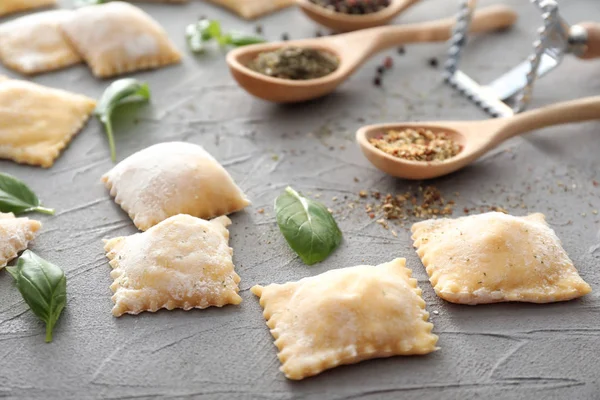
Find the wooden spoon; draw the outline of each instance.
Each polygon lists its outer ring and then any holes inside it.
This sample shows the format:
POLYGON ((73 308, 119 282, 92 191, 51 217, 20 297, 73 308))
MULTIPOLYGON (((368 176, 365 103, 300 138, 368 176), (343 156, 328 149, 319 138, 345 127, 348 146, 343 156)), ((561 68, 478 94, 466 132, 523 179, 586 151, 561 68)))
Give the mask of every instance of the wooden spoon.
MULTIPOLYGON (((410 43, 445 41, 449 39, 455 22, 454 18, 415 24, 379 27, 327 37, 292 41, 267 43, 241 47, 230 52, 227 56, 227 62, 233 76, 243 89, 255 96, 272 102, 287 103, 306 101, 323 96, 333 91, 372 55, 385 49, 410 43), (338 69, 329 75, 317 79, 303 80, 292 80, 270 77, 251 70, 246 65, 261 53, 289 46, 318 49, 332 53, 338 57, 340 63, 338 69)), ((480 32, 491 31, 512 26, 517 19, 517 15, 512 9, 505 6, 490 6, 475 12, 471 26, 471 32, 480 32)))
POLYGON ((600 96, 595 96, 572 101, 559 103, 506 118, 477 121, 459 122, 430 122, 383 124, 363 127, 356 133, 357 140, 365 156, 379 169, 391 175, 402 178, 415 180, 436 178, 456 171, 468 165, 507 139, 538 129, 550 126, 590 120, 600 119, 600 96), (410 161, 390 155, 372 145, 369 139, 385 133, 390 130, 402 130, 407 129, 424 128, 436 132, 445 132, 463 147, 462 151, 454 157, 443 161, 433 162, 426 162, 410 161))
POLYGON ((358 15, 352 15, 333 11, 313 3, 309 0, 297 0, 297 3, 301 9, 310 19, 336 32, 347 32, 379 26, 386 24, 406 9, 420 1, 421 0, 392 0, 389 6, 377 12, 368 14, 358 15))

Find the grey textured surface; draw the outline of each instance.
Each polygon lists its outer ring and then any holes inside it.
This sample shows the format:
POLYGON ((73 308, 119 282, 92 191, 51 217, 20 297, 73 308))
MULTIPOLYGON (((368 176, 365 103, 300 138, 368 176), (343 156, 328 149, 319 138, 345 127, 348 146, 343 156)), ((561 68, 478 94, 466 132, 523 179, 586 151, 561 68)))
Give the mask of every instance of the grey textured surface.
MULTIPOLYGON (((63 267, 68 275, 68 305, 57 326, 53 344, 44 344, 43 325, 29 312, 6 272, 0 272, 0 397, 74 399, 100 398, 381 399, 466 399, 483 398, 506 399, 600 399, 600 326, 599 217, 591 212, 600 208, 599 168, 599 123, 590 123, 548 129, 509 142, 468 169, 434 182, 449 199, 459 191, 455 215, 463 215, 462 208, 495 203, 518 215, 536 211, 545 213, 585 280, 591 284, 595 292, 577 301, 549 305, 507 304, 472 307, 452 305, 437 299, 403 227, 396 238, 369 219, 362 209, 349 210, 343 197, 355 198, 360 189, 401 192, 417 184, 387 177, 369 165, 352 141, 355 130, 363 124, 389 121, 485 118, 483 114, 441 84, 439 72, 427 66, 428 57, 444 57, 444 45, 409 46, 404 57, 389 51, 396 64, 380 90, 372 85, 375 67, 386 54, 379 55, 333 95, 304 105, 276 106, 250 97, 233 82, 218 51, 197 57, 187 54, 182 65, 134 75, 149 82, 153 90, 152 106, 140 108, 134 118, 123 113, 116 124, 119 160, 156 142, 180 140, 201 144, 224 164, 254 203, 252 207, 233 216, 232 245, 244 303, 220 309, 150 313, 112 318, 109 269, 100 239, 135 233, 131 220, 112 201, 98 179, 111 167, 106 139, 97 121, 91 121, 49 171, 1 161, 0 169, 26 180, 57 213, 54 217, 38 216, 45 226, 31 248, 41 256, 63 267), (294 280, 335 268, 364 263, 375 264, 406 256, 422 289, 434 322, 441 350, 426 357, 393 358, 340 367, 301 382, 288 382, 278 370, 276 351, 256 299, 248 290, 253 285, 294 280), (305 192, 321 193, 321 199, 334 209, 346 240, 332 258, 309 268, 293 255, 276 228, 271 210, 274 199, 288 183, 305 192)), ((523 15, 513 31, 473 40, 464 59, 466 69, 480 80, 490 80, 529 54, 533 34, 540 21, 534 9, 524 0, 509 0, 523 15)), ((582 62, 569 58, 561 68, 538 84, 535 106, 600 92, 599 62, 582 62)), ((182 31, 187 22, 202 14, 221 19, 226 27, 250 30, 255 26, 211 5, 196 2, 185 5, 140 5, 163 24, 178 47, 185 51, 182 31)), ((108 82, 94 79, 83 66, 34 78, 36 82, 98 97, 108 82)), ((286 30, 294 38, 314 36, 316 27, 297 10, 291 9, 261 20, 268 38, 275 39, 286 30)), ((455 3, 444 0, 427 0, 399 18, 397 23, 423 20, 450 14, 455 3)), ((600 3, 596 0, 564 0, 564 14, 571 22, 600 18, 600 3)))

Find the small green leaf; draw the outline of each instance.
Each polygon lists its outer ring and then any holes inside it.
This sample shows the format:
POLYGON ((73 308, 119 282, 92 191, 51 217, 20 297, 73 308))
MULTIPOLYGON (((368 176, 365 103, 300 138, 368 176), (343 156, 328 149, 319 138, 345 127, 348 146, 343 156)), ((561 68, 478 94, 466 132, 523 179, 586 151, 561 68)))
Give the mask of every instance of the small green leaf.
POLYGON ((280 230, 290 246, 308 266, 324 260, 338 247, 342 240, 342 234, 335 220, 326 207, 322 204, 302 196, 289 187, 275 200, 275 210, 280 230))
POLYGON ((0 173, 0 211, 7 213, 11 212, 15 214, 20 214, 30 212, 38 212, 51 215, 54 215, 54 210, 47 208, 41 206, 41 202, 36 195, 25 183, 10 175, 4 173, 0 173))
POLYGON ((193 53, 200 53, 204 52, 206 43, 212 40, 216 40, 219 45, 223 47, 228 46, 236 46, 236 47, 260 43, 265 43, 264 39, 247 35, 237 32, 223 33, 220 22, 216 20, 201 19, 197 22, 186 27, 186 37, 188 46, 193 53))
POLYGON ((227 44, 237 47, 255 44, 265 43, 267 41, 264 39, 259 37, 246 35, 242 33, 234 31, 228 34, 227 44))
POLYGON ((75 0, 74 3, 75 7, 78 7, 76 8, 92 5, 104 4, 109 0, 75 0))
POLYGON ((16 285, 22 296, 33 312, 37 316, 46 323, 46 342, 51 342, 53 329, 60 315, 66 304, 66 277, 63 270, 59 267, 41 258, 31 251, 26 250, 19 259, 16 267, 7 267, 8 272, 15 278, 16 285))
POLYGON ((116 152, 113 132, 111 119, 113 111, 118 107, 126 103, 139 102, 145 102, 149 101, 151 95, 150 90, 148 85, 132 78, 125 78, 113 82, 104 92, 98 103, 94 113, 104 125, 108 137, 112 160, 116 161, 116 152))

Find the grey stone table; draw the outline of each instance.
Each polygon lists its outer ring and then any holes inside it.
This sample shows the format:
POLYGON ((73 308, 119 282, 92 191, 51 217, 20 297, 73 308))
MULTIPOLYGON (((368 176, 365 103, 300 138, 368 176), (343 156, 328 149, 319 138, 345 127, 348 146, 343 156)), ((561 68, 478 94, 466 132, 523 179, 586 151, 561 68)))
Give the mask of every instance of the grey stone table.
MULTIPOLYGON (((31 249, 65 269, 68 277, 68 304, 57 326, 53 344, 44 344, 44 326, 29 312, 6 272, 0 272, 0 397, 43 399, 131 398, 282 399, 472 399, 476 398, 521 399, 600 399, 600 313, 599 230, 600 188, 593 183, 600 180, 600 125, 596 122, 550 129, 512 140, 466 170, 433 182, 448 198, 456 199, 455 215, 463 215, 463 207, 501 206, 518 215, 538 211, 546 214, 593 293, 580 300, 550 305, 506 304, 472 307, 449 304, 437 298, 412 247, 407 227, 396 227, 398 238, 367 217, 362 207, 351 210, 345 202, 356 199, 361 189, 400 193, 419 184, 388 177, 369 165, 353 142, 353 134, 362 124, 388 121, 485 118, 482 113, 441 84, 439 71, 428 66, 429 57, 444 57, 444 45, 408 46, 404 57, 390 50, 395 64, 380 89, 372 85, 375 69, 387 54, 379 55, 333 95, 306 104, 282 107, 249 97, 229 76, 222 54, 216 50, 199 57, 187 54, 182 30, 200 14, 220 19, 226 27, 253 31, 255 23, 245 22, 212 5, 196 2, 185 5, 140 5, 165 27, 173 40, 187 55, 181 65, 134 75, 149 82, 153 91, 152 105, 119 115, 116 122, 118 159, 158 142, 181 140, 202 145, 224 164, 254 203, 252 207, 233 216, 232 245, 244 303, 220 309, 147 313, 115 319, 111 314, 110 270, 103 252, 101 239, 137 232, 128 217, 112 201, 98 179, 112 166, 104 133, 96 120, 89 123, 49 171, 0 161, 0 169, 26 180, 57 213, 54 217, 39 216, 45 226, 31 249), (334 269, 364 263, 375 264, 405 256, 423 290, 442 350, 424 357, 382 359, 341 367, 301 382, 288 382, 278 370, 276 351, 255 297, 248 290, 255 284, 282 283, 334 269), (346 240, 326 262, 308 268, 290 251, 273 221, 272 202, 287 184, 317 195, 334 210, 346 240)), ((472 40, 464 67, 483 82, 509 69, 529 53, 533 35, 540 21, 537 12, 525 0, 506 0, 523 15, 513 31, 472 40)), ((559 69, 539 83, 534 106, 600 93, 600 64, 568 58, 559 69)), ((33 78, 39 83, 98 97, 108 82, 96 79, 82 66, 33 78)), ((292 38, 313 37, 317 27, 294 8, 260 20, 269 39, 277 39, 286 31, 292 38)), ((397 23, 436 18, 452 13, 456 1, 426 0, 399 18, 397 23)), ((563 0, 563 12, 570 21, 600 20, 600 3, 596 0, 563 0)))

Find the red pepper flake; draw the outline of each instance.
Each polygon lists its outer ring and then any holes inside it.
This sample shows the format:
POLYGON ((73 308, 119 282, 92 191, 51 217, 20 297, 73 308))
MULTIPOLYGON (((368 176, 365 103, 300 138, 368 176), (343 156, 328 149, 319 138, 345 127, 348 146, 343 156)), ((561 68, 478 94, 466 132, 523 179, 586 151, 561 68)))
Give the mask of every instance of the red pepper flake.
POLYGON ((386 57, 383 64, 386 69, 391 69, 393 66, 393 60, 390 56, 386 57))
POLYGON ((592 181, 594 187, 598 187, 600 184, 595 180, 592 181))

